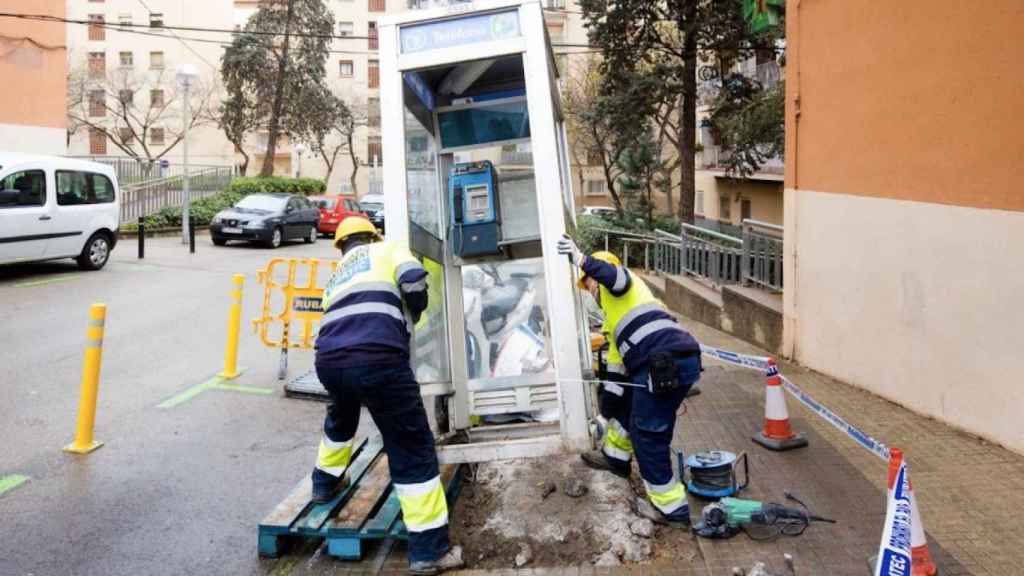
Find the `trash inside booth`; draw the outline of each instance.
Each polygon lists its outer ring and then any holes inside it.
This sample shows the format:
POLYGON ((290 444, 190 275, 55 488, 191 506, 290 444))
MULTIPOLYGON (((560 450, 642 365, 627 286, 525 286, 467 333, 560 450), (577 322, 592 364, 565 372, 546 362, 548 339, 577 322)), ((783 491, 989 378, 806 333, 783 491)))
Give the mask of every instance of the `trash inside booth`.
POLYGON ((439 448, 442 460, 451 462, 545 455, 589 447, 586 391, 581 380, 590 363, 590 346, 581 299, 573 287, 573 269, 553 248, 559 236, 574 227, 574 206, 555 66, 539 1, 493 1, 404 13, 380 20, 380 83, 386 226, 388 239, 407 242, 429 270, 430 304, 414 331, 413 364, 426 396, 443 396, 450 430, 460 439, 439 448))

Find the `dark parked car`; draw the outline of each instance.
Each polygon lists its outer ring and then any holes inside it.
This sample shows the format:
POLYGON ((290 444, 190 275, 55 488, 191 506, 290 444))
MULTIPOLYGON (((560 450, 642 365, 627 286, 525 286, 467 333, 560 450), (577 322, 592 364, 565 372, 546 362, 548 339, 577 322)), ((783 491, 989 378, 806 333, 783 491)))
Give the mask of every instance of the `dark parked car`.
POLYGON ((284 241, 292 239, 302 239, 309 244, 317 240, 320 210, 304 197, 291 194, 273 193, 271 194, 251 194, 242 199, 233 207, 219 212, 211 222, 210 231, 213 243, 219 246, 225 245, 230 240, 258 241, 271 248, 279 247, 284 241))
POLYGON ((385 232, 384 209, 384 196, 381 194, 366 194, 359 200, 359 204, 363 212, 366 213, 369 219, 382 234, 385 232))

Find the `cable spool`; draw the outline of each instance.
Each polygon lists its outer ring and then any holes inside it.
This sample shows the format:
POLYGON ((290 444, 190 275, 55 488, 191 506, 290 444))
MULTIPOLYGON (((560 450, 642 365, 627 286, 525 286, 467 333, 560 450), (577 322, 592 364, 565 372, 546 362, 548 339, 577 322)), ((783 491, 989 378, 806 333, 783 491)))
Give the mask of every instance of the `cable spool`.
MULTIPOLYGON (((736 454, 721 450, 711 450, 694 454, 685 459, 685 467, 689 472, 686 484, 690 492, 706 498, 717 498, 733 496, 749 484, 749 466, 746 453, 736 454), (737 470, 739 461, 743 461, 744 477, 742 484, 738 481, 737 470)), ((680 477, 687 478, 685 473, 680 477)))

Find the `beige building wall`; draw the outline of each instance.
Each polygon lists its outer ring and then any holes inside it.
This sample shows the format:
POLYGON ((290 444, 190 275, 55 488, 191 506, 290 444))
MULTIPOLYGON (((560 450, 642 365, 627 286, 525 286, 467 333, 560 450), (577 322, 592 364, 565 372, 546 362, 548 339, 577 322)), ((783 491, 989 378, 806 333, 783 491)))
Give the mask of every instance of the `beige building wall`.
POLYGON ((1024 289, 1024 196, 1019 191, 1024 172, 1024 77, 1018 72, 1024 53, 1018 25, 1024 20, 1024 5, 1015 0, 994 0, 982 4, 917 0, 888 4, 861 0, 852 3, 790 2, 787 14, 787 159, 785 205, 785 238, 784 349, 799 362, 1024 453, 1024 391, 1018 371, 1024 310, 1017 302, 1024 289), (851 25, 849 13, 858 13, 856 25, 851 25))
MULTIPOLYGON (((194 3, 177 0, 106 0, 99 2, 88 0, 67 0, 68 18, 84 20, 99 14, 109 26, 104 32, 102 40, 90 39, 88 26, 67 24, 69 73, 87 70, 89 53, 103 53, 108 76, 124 73, 148 75, 148 82, 169 92, 174 89, 176 71, 183 64, 193 64, 199 71, 198 83, 205 87, 218 87, 220 83, 220 59, 224 47, 221 43, 230 41, 229 35, 199 32, 176 32, 149 27, 152 16, 159 15, 165 24, 171 26, 196 26, 228 29, 232 27, 233 8, 230 0, 214 0, 203 2, 200 10, 194 3), (132 53, 132 66, 121 66, 121 52, 132 53), (163 53, 163 69, 154 66, 154 53, 163 53), (144 27, 118 30, 114 25, 127 22, 144 27), (146 34, 128 32, 133 29, 146 34)), ((234 164, 234 149, 214 123, 190 131, 189 154, 191 164, 230 165, 234 164)), ((81 128, 72 136, 68 154, 90 155, 89 131, 81 128)), ((182 112, 179 106, 173 106, 154 126, 180 131, 182 112)), ((182 162, 183 149, 179 143, 162 157, 175 165, 182 162)), ((128 156, 108 140, 107 155, 128 156)), ((166 147, 154 144, 152 149, 162 153, 166 147)), ((135 105, 141 110, 147 108, 144 103, 135 105)))
MULTIPOLYGON (((61 155, 66 152, 64 98, 66 91, 66 76, 67 42, 64 25, 57 23, 0 18, 0 78, 4 79, 3 88, 0 92, 0 149, 16 152, 61 155)), ((2 4, 6 12, 44 14, 57 17, 65 17, 63 2, 41 2, 30 0, 8 0, 2 4)))

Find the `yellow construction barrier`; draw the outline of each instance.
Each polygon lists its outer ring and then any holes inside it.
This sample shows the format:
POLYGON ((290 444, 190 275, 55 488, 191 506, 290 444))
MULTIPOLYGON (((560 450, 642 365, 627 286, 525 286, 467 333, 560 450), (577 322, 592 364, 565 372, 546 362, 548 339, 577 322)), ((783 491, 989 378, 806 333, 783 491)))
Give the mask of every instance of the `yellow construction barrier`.
POLYGON ((228 328, 228 334, 224 358, 224 370, 218 375, 225 379, 233 379, 240 375, 237 365, 238 348, 241 318, 242 296, 244 281, 244 275, 236 273, 233 277, 233 289, 231 293, 232 302, 229 315, 228 328))
POLYGON ((90 309, 90 318, 87 330, 87 339, 80 388, 80 400, 75 438, 73 443, 63 448, 65 452, 80 454, 87 454, 101 447, 103 443, 94 440, 93 436, 98 389, 101 364, 106 308, 106 304, 93 304, 90 309))
POLYGON ((264 295, 261 316, 253 321, 253 328, 265 346, 282 349, 278 378, 284 380, 287 369, 287 352, 289 348, 313 349, 319 323, 324 313, 321 305, 324 288, 318 282, 321 271, 328 267, 331 274, 337 266, 337 261, 326 262, 316 259, 295 259, 275 258, 270 261, 264 269, 257 272, 257 282, 264 285, 264 295), (283 303, 278 311, 273 308, 274 293, 279 293, 283 298, 283 303), (276 326, 281 330, 278 337, 271 333, 276 326), (280 283, 276 278, 283 272, 285 280, 280 283), (299 276, 306 278, 304 282, 296 283, 299 276), (300 323, 298 330, 293 330, 293 323, 300 323))

